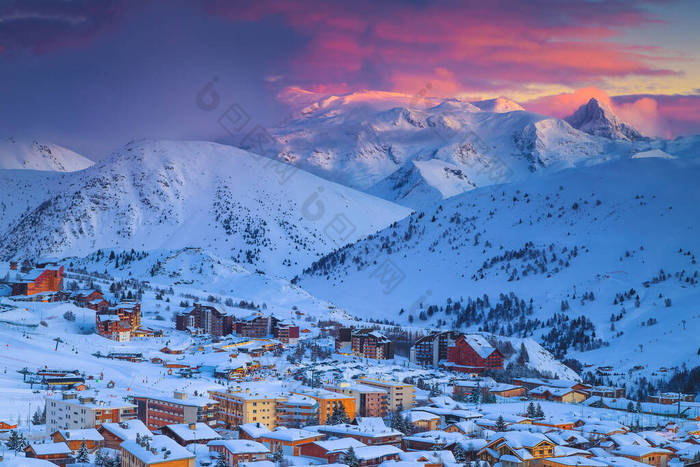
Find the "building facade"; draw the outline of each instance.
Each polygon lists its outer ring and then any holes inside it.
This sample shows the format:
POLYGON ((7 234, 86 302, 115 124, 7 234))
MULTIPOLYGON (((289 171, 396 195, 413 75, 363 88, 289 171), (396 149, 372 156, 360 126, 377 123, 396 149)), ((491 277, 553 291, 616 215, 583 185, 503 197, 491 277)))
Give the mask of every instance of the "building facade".
POLYGON ((397 410, 405 410, 414 407, 415 403, 415 385, 394 381, 389 381, 366 379, 361 379, 358 381, 362 384, 380 388, 385 390, 387 393, 387 410, 391 412, 397 410))
POLYGON ((355 399, 356 415, 362 417, 385 417, 388 412, 388 392, 384 389, 378 387, 361 384, 354 384, 342 383, 339 385, 326 387, 326 389, 353 397, 355 399))
POLYGON ((114 398, 104 399, 91 394, 83 394, 79 396, 77 392, 69 391, 46 397, 46 428, 48 433, 53 433, 60 430, 91 428, 97 428, 104 423, 110 422, 117 423, 136 418, 136 406, 114 398))
POLYGON ((192 309, 186 312, 177 314, 175 318, 177 330, 185 331, 189 329, 200 331, 215 336, 222 336, 231 334, 234 328, 234 318, 212 306, 202 305, 198 303, 194 303, 192 309))
POLYGON ((445 331, 443 332, 436 332, 418 339, 410 350, 410 361, 417 364, 425 366, 437 367, 441 361, 446 361, 448 356, 448 348, 452 346, 462 334, 454 331, 445 331))
POLYGON ((271 430, 277 426, 277 402, 286 400, 285 396, 278 394, 274 394, 254 393, 247 389, 244 391, 209 391, 210 397, 218 403, 215 416, 218 426, 233 429, 243 424, 254 423, 261 423, 271 430))
POLYGON ((503 369, 504 358, 500 351, 492 346, 482 335, 462 335, 456 340, 454 344, 447 349, 447 364, 452 370, 467 372, 481 372, 486 369, 503 369))
POLYGON ((353 332, 351 338, 352 352, 356 355, 368 358, 377 359, 394 359, 394 346, 392 341, 381 333, 372 329, 361 329, 353 332))
POLYGON ((149 430, 155 430, 169 424, 190 423, 204 423, 210 426, 215 425, 217 405, 215 400, 199 397, 188 398, 187 394, 176 391, 172 397, 154 396, 134 396, 133 400, 137 407, 138 419, 142 421, 149 430))

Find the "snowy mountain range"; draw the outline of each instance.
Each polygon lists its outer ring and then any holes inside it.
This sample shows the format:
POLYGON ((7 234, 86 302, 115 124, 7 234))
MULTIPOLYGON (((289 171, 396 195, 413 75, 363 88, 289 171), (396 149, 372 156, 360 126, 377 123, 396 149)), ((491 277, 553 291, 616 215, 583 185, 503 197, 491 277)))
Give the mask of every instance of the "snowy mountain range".
POLYGON ((1 192, 0 257, 83 255, 101 248, 135 248, 141 250, 161 248, 203 247, 223 257, 268 272, 289 274, 301 269, 314 259, 347 242, 357 240, 406 216, 407 209, 343 186, 322 179, 290 166, 228 146, 202 142, 141 141, 129 144, 88 169, 79 172, 46 174, 32 172, 0 171, 0 180, 8 189, 1 192))
POLYGON ((504 98, 475 102, 410 98, 394 93, 361 92, 308 103, 285 126, 272 130, 279 144, 275 160, 222 144, 188 141, 135 141, 95 164, 70 151, 38 143, 4 142, 0 154, 0 259, 46 256, 70 257, 74 267, 148 279, 241 298, 263 299, 280 310, 299 304, 313 308, 320 317, 329 311, 406 326, 463 329, 536 340, 559 357, 575 356, 585 363, 634 368, 644 361, 648 366, 698 364, 697 334, 700 330, 697 264, 700 194, 696 187, 700 171, 700 136, 688 136, 672 140, 644 138, 599 101, 591 100, 565 120, 532 113, 504 98), (676 349, 670 360, 664 350, 668 345, 676 349))
POLYGON ((342 96, 332 96, 305 107, 283 126, 273 131, 278 143, 276 158, 329 179, 413 208, 419 208, 478 187, 519 180, 568 168, 595 164, 631 156, 657 147, 669 151, 683 151, 671 142, 644 138, 635 129, 619 120, 608 106, 593 99, 564 120, 528 112, 516 102, 501 98, 469 103, 458 99, 441 100, 368 92, 358 92, 342 96))

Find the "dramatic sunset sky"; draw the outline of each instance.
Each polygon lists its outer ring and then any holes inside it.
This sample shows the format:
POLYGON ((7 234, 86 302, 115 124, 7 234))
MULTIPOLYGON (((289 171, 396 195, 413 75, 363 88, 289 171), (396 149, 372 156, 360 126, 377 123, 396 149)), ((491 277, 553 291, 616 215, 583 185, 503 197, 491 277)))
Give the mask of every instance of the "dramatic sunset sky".
POLYGON ((556 116, 567 115, 593 95, 609 102, 622 117, 639 127, 645 134, 672 137, 700 131, 700 1, 555 0, 421 1, 366 0, 254 1, 105 0, 0 0, 0 70, 3 88, 0 94, 0 125, 5 136, 32 137, 63 144, 95 159, 134 138, 188 138, 226 140, 212 116, 195 104, 197 93, 213 79, 222 102, 240 103, 253 119, 269 126, 287 114, 299 95, 345 93, 366 89, 402 92, 411 95, 426 89, 434 96, 456 96, 471 99, 508 96, 531 110, 556 116))

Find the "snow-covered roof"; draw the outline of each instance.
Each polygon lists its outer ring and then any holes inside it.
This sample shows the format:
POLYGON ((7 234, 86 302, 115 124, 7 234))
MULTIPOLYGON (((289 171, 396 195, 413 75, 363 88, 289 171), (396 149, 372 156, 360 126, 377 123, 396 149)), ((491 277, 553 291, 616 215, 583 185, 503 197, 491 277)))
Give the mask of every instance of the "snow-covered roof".
POLYGON ((362 461, 363 460, 370 460, 391 455, 397 455, 403 452, 403 451, 396 447, 391 445, 375 445, 371 446, 366 446, 355 448, 353 448, 357 458, 362 461))
POLYGON ((131 408, 136 408, 136 405, 123 401, 123 396, 117 392, 108 393, 104 391, 99 392, 92 390, 81 391, 83 392, 72 391, 56 392, 53 394, 45 396, 48 399, 79 405, 88 408, 110 408, 114 409, 131 408), (76 398, 68 399, 64 398, 64 394, 74 394, 76 398))
POLYGON ((411 423, 412 422, 423 421, 439 419, 440 416, 424 411, 420 410, 412 410, 405 413, 405 415, 411 423))
POLYGON ((238 426, 239 430, 243 431, 252 438, 256 439, 267 434, 272 431, 265 425, 261 423, 253 422, 255 423, 251 423, 243 424, 238 426))
POLYGON ((274 431, 271 431, 262 435, 263 438, 270 439, 274 439, 282 441, 296 441, 318 437, 320 436, 319 433, 302 429, 281 427, 277 427, 274 431))
POLYGON ((388 427, 387 427, 383 419, 379 417, 357 417, 356 420, 359 429, 363 431, 375 433, 383 433, 389 431, 393 431, 388 427))
POLYGON ((639 457, 644 456, 651 454, 658 453, 671 454, 671 451, 665 449, 646 446, 630 445, 626 445, 618 448, 612 451, 615 455, 616 454, 623 456, 639 457))
POLYGON ((88 428, 86 429, 79 429, 63 430, 59 430, 59 432, 63 438, 69 441, 78 440, 83 441, 103 441, 104 439, 102 435, 94 428, 88 428))
POLYGON ((542 394, 549 393, 555 396, 561 397, 571 392, 576 391, 570 387, 562 387, 548 386, 542 385, 530 390, 530 394, 542 394))
POLYGON ((496 440, 501 439, 512 448, 518 449, 519 448, 531 448, 543 442, 551 442, 546 436, 540 433, 520 432, 504 432, 496 434, 496 440))
POLYGON ((197 396, 192 396, 188 395, 184 398, 176 397, 154 392, 150 393, 141 392, 133 397, 139 398, 141 397, 163 402, 190 407, 202 407, 215 404, 218 402, 207 397, 197 396))
POLYGON ((238 466, 241 467, 277 467, 275 463, 271 461, 256 461, 254 462, 239 462, 238 466))
POLYGON ((631 433, 618 434, 614 434, 609 437, 616 445, 621 446, 636 445, 640 446, 651 447, 647 440, 638 434, 629 432, 631 433))
POLYGON ((30 444, 31 449, 38 455, 56 455, 60 454, 64 455, 68 455, 72 454, 72 451, 68 445, 64 442, 56 442, 52 443, 30 444))
POLYGON ((440 444, 444 444, 457 443, 466 439, 462 433, 456 432, 447 432, 439 430, 429 430, 431 431, 420 432, 403 438, 404 440, 408 440, 422 442, 430 442, 440 444))
POLYGON ((358 440, 350 437, 335 439, 331 440, 315 441, 314 443, 323 449, 329 452, 338 451, 342 451, 347 449, 351 447, 355 448, 366 446, 365 444, 358 440))
POLYGON ((386 393, 387 391, 379 387, 364 384, 352 383, 342 383, 337 386, 332 387, 343 390, 352 390, 361 393, 386 393))
POLYGON ((400 452, 400 459, 403 461, 408 461, 415 462, 424 459, 428 461, 424 463, 436 464, 453 463, 456 461, 452 452, 448 450, 425 451, 418 451, 400 452))
POLYGON ((426 465, 421 462, 407 461, 403 461, 390 460, 381 462, 378 467, 423 467, 426 465))
POLYGON ((642 463, 629 458, 616 456, 604 456, 600 457, 594 457, 591 459, 605 463, 609 466, 618 467, 647 467, 649 464, 642 463))
POLYGON ((35 458, 19 457, 8 455, 6 455, 2 462, 2 467, 55 467, 55 464, 47 460, 35 458))
POLYGON ((314 427, 325 433, 331 433, 337 435, 358 435, 370 438, 375 437, 398 436, 402 436, 401 432, 386 426, 381 419, 375 420, 375 417, 368 417, 372 420, 368 420, 363 423, 359 420, 358 416, 358 425, 347 424, 325 425, 314 427))
POLYGON ((184 423, 178 424, 173 424, 167 425, 167 429, 171 431, 181 439, 186 441, 207 440, 212 440, 221 438, 221 436, 205 423, 200 422, 193 424, 184 423))
POLYGON ((299 394, 293 394, 286 398, 286 404, 301 406, 302 405, 312 406, 316 406, 318 402, 312 398, 299 394))
POLYGON ((468 334, 464 336, 465 340, 469 345, 480 357, 485 359, 489 357, 496 349, 482 336, 477 334, 468 334))
POLYGON ((149 441, 150 449, 146 449, 146 447, 139 444, 134 440, 128 440, 121 443, 121 448, 130 453, 147 465, 165 461, 166 460, 171 460, 193 459, 195 455, 169 437, 162 435, 156 435, 149 441))
POLYGON ((601 467, 605 467, 609 464, 599 461, 595 460, 582 456, 567 456, 563 457, 559 457, 547 458, 546 460, 551 462, 569 466, 601 467))
POLYGON ((108 422, 102 424, 102 429, 106 430, 122 440, 135 440, 137 435, 142 436, 153 436, 153 435, 143 422, 137 419, 132 419, 120 423, 108 422))
POLYGON ((230 452, 234 454, 246 454, 265 453, 269 453, 269 449, 261 443, 252 440, 232 439, 219 439, 208 442, 206 446, 223 446, 230 452))

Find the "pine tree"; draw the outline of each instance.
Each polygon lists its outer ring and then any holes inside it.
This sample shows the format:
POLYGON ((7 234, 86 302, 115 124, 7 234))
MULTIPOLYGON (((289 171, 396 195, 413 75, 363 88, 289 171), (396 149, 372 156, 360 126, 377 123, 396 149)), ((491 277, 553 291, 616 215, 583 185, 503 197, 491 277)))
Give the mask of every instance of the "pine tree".
POLYGON ((32 417, 31 421, 33 425, 40 425, 43 423, 42 418, 43 418, 41 409, 37 409, 34 413, 32 417))
POLYGON ((539 418, 544 418, 545 415, 542 408, 540 404, 538 402, 536 409, 536 417, 539 418))
POLYGON ((338 404, 334 406, 333 412, 328 420, 330 425, 334 425, 348 423, 350 421, 346 413, 344 405, 341 401, 338 404))
POLYGON ((478 385, 477 386, 472 392, 470 398, 470 402, 474 404, 479 404, 480 400, 480 389, 478 385))
POLYGON ((12 430, 6 444, 8 449, 12 450, 16 452, 22 451, 27 445, 26 439, 25 439, 24 435, 16 430, 12 430))
POLYGON ((463 464, 466 462, 467 458, 465 450, 462 448, 460 444, 456 444, 455 448, 453 450, 453 454, 457 463, 463 464))
POLYGON ((406 435, 410 435, 413 434, 414 430, 414 426, 413 425, 410 421, 408 417, 402 417, 402 424, 400 431, 406 435))
POLYGON ((536 416, 536 410, 535 406, 533 402, 530 402, 527 408, 527 417, 530 418, 535 418, 536 416))
POLYGON ((284 455, 281 447, 278 447, 274 452, 273 455, 272 460, 278 467, 284 460, 284 455))
POLYGON ((215 465, 215 467, 228 467, 228 463, 227 463, 225 454, 222 452, 220 452, 218 458, 217 457, 217 462, 215 465))
POLYGON ((94 461, 95 465, 99 467, 103 467, 105 464, 105 455, 101 447, 96 452, 94 461))
POLYGON ((526 366, 529 361, 529 355, 525 346, 523 342, 521 345, 520 352, 517 359, 517 364, 522 367, 526 366))
POLYGON ((88 463, 89 461, 89 454, 86 445, 85 441, 82 441, 81 445, 77 453, 76 460, 77 462, 84 463, 88 463))
POLYGON ((506 425, 502 415, 499 415, 496 422, 495 431, 499 432, 503 432, 506 431, 506 425))
POLYGON ((343 463, 347 465, 349 467, 359 467, 359 461, 357 457, 353 448, 354 447, 350 447, 346 453, 343 458, 343 463))

